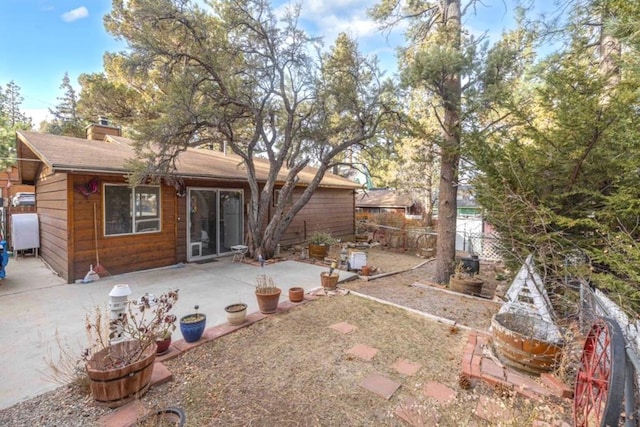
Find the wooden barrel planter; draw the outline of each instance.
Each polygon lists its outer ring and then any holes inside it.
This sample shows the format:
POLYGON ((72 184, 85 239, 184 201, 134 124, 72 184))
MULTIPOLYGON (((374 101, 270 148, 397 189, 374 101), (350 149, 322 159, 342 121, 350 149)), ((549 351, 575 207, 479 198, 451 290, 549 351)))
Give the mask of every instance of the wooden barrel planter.
POLYGON ((329 245, 323 244, 310 244, 308 245, 309 251, 309 256, 313 258, 322 259, 324 259, 328 254, 329 249, 329 245))
POLYGON ((449 283, 449 289, 455 292, 476 296, 480 296, 482 292, 483 280, 476 277, 456 277, 455 275, 451 275, 449 283))
POLYGON ((146 348, 138 361, 125 366, 113 367, 108 366, 121 355, 130 355, 139 350, 141 344, 137 341, 124 341, 113 344, 108 348, 99 351, 87 362, 86 369, 89 379, 91 393, 98 405, 113 408, 121 406, 143 395, 149 387, 157 350, 155 342, 146 348))
POLYGON ((529 372, 537 374, 552 371, 560 360, 564 344, 560 338, 556 326, 540 318, 520 313, 505 312, 494 315, 492 321, 493 346, 499 357, 507 365, 529 372))
POLYGON ((334 290, 337 288, 337 284, 339 280, 339 273, 336 273, 330 274, 327 272, 322 272, 320 276, 321 278, 321 283, 324 290, 334 290))

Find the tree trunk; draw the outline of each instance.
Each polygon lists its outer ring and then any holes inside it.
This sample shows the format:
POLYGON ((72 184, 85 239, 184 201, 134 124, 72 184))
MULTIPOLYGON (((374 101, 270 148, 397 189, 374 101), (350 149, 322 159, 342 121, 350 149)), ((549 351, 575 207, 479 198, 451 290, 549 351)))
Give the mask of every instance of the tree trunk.
MULTIPOLYGON (((459 73, 455 72, 446 77, 442 94, 444 117, 442 125, 443 139, 441 158, 441 169, 439 189, 438 206, 436 269, 436 280, 440 283, 447 283, 455 267, 455 253, 458 175, 460 155, 460 118, 461 90, 460 77, 459 73)), ((454 49, 460 49, 460 0, 445 0, 446 19, 445 24, 449 32, 450 42, 454 49)))
POLYGON ((439 190, 437 233, 436 268, 436 280, 440 283, 448 283, 449 278, 453 272, 455 267, 455 245, 456 235, 457 201, 458 167, 459 157, 456 153, 443 153, 441 168, 441 174, 439 190))

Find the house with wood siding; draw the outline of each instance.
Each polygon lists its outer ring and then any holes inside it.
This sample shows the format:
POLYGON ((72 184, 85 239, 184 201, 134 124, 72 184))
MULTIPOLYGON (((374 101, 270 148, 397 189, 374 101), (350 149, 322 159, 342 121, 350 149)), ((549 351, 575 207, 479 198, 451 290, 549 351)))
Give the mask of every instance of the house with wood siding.
POLYGON ((356 211, 380 214, 378 213, 393 213, 402 215, 407 218, 417 217, 421 217, 423 212, 422 205, 418 202, 409 194, 400 192, 396 190, 383 188, 385 189, 377 189, 361 190, 356 193, 356 211))
MULTIPOLYGON (((100 263, 111 275, 172 265, 183 262, 197 262, 232 254, 231 247, 245 242, 245 215, 249 190, 247 176, 239 157, 210 150, 190 149, 180 155, 177 161, 177 175, 180 179, 180 185, 166 182, 128 187, 126 160, 136 157, 130 140, 121 136, 119 128, 101 124, 88 127, 86 139, 21 131, 17 132, 18 171, 21 183, 35 186, 40 243, 39 254, 58 274, 70 283, 83 278, 99 256, 100 263)), ((283 247, 304 242, 312 231, 328 231, 337 237, 349 238, 355 234, 355 190, 361 185, 336 175, 326 174, 310 201, 295 217, 280 242, 283 247)), ((307 168, 301 172, 293 197, 299 196, 315 174, 315 168, 307 168)), ((267 160, 257 160, 258 178, 264 182, 269 167, 267 160)))

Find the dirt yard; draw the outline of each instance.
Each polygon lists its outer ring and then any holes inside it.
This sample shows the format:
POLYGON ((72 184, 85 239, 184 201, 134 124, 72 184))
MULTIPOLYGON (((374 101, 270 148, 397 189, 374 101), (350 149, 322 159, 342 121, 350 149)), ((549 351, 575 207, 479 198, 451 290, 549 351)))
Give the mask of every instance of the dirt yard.
MULTIPOLYGON (((418 408, 409 426, 494 426, 474 414, 482 395, 494 407, 513 408, 516 415, 502 425, 531 426, 537 418, 557 427, 571 418, 568 406, 555 401, 538 402, 518 397, 512 393, 477 382, 468 383, 460 377, 462 353, 467 340, 468 329, 443 324, 403 309, 356 295, 363 294, 455 321, 464 326, 486 330, 491 316, 498 308, 498 302, 454 295, 432 284, 433 264, 412 255, 370 249, 367 263, 378 268, 377 275, 402 270, 407 271, 370 280, 356 280, 341 286, 354 292, 345 296, 323 296, 193 349, 164 363, 174 376, 173 381, 150 389, 140 402, 149 410, 178 405, 186 411, 188 426, 407 426, 396 414, 410 404, 418 408), (371 374, 378 374, 397 382, 401 386, 388 400, 363 388, 361 382, 371 374), (455 400, 445 407, 426 395, 425 390, 433 382, 440 383, 455 391, 455 400), (372 360, 363 360, 352 352, 359 344, 377 349, 372 360), (414 375, 400 374, 394 367, 400 360, 419 367, 414 375), (344 334, 330 327, 341 322, 356 328, 344 334)), ((0 418, 9 421, 8 425, 79 426, 95 425, 105 410, 96 407, 75 388, 64 387, 0 412, 0 418)), ((494 267, 485 267, 484 276, 495 281, 494 267)))

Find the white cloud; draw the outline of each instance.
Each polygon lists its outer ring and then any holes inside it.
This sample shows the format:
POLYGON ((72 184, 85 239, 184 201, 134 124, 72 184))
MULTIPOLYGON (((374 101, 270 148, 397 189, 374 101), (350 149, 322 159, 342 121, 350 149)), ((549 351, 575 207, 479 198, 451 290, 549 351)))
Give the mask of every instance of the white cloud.
POLYGON ((22 111, 26 116, 31 117, 34 129, 38 129, 41 122, 47 120, 51 120, 52 117, 47 108, 42 109, 23 109, 22 111))
POLYGON ((323 29, 322 31, 327 41, 334 41, 338 34, 343 32, 357 40, 374 36, 378 36, 378 28, 376 23, 370 19, 360 16, 352 16, 347 19, 334 15, 327 15, 313 19, 318 27, 323 29))
POLYGON ((62 16, 63 21, 68 22, 74 22, 74 21, 88 17, 89 13, 88 9, 86 7, 82 6, 83 7, 80 7, 64 13, 62 16))

